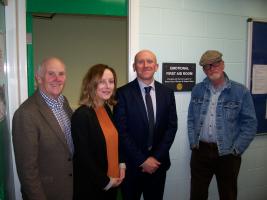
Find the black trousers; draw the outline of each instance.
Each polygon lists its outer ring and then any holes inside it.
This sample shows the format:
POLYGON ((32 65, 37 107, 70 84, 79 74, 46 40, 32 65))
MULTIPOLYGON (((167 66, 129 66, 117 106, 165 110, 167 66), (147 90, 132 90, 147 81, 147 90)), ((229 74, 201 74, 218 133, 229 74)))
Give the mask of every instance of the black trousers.
POLYGON ((158 169, 155 173, 151 174, 140 172, 142 171, 135 172, 131 172, 127 168, 125 179, 122 184, 121 188, 123 200, 140 200, 142 193, 143 195, 144 200, 162 200, 163 198, 165 184, 166 176, 166 170, 162 170, 158 169), (127 171, 128 170, 128 174, 127 171))
POLYGON ((209 185, 212 179, 213 175, 215 175, 220 198, 220 200, 237 200, 237 181, 241 163, 241 157, 230 154, 229 155, 221 156, 218 155, 218 149, 216 144, 212 144, 208 143, 200 142, 199 149, 193 149, 192 152, 190 165, 191 167, 191 181, 190 200, 208 200, 208 191, 209 185))
POLYGON ((95 200, 117 200, 118 192, 118 188, 110 188, 109 190, 105 191, 102 189, 100 190, 98 187, 97 189, 88 187, 88 189, 87 191, 83 191, 79 190, 80 191, 74 190, 74 195, 73 200, 86 200, 90 199, 95 200))

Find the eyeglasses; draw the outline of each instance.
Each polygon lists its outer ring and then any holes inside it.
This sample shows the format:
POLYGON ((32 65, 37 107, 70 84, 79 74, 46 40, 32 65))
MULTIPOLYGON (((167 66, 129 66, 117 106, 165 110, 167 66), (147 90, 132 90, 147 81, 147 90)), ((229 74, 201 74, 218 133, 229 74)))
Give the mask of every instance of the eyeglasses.
POLYGON ((213 67, 219 67, 221 63, 222 60, 218 60, 220 61, 217 61, 213 63, 204 65, 203 68, 205 70, 209 70, 213 67))

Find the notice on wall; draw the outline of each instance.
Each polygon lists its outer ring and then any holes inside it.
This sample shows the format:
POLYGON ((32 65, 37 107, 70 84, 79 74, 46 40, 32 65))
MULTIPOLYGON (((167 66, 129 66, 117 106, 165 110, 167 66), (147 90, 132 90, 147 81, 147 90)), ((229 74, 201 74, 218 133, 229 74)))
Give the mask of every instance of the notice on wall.
POLYGON ((252 94, 267 94, 267 65, 255 65, 257 64, 253 65, 252 83, 252 94))
POLYGON ((195 84, 196 76, 196 64, 194 63, 163 63, 162 66, 163 71, 162 74, 162 83, 175 91, 179 92, 184 91, 191 91, 195 84))

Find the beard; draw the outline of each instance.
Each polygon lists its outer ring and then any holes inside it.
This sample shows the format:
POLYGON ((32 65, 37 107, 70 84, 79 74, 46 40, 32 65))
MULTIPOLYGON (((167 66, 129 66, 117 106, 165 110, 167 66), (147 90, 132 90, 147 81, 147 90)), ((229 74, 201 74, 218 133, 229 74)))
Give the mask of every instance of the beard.
POLYGON ((211 81, 215 81, 221 79, 222 77, 223 76, 219 73, 214 73, 208 76, 211 81))

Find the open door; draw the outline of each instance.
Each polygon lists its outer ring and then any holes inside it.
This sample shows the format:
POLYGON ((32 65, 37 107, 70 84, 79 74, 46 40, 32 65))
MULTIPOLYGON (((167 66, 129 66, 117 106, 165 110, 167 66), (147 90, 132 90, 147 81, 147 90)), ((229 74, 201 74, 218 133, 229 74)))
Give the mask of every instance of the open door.
MULTIPOLYGON (((48 14, 51 16, 57 14, 63 14, 70 15, 68 14, 83 15, 105 16, 120 17, 127 17, 128 13, 127 14, 128 8, 128 0, 108 0, 110 1, 92 0, 88 1, 80 0, 65 1, 61 0, 27 0, 27 6, 26 4, 27 14, 27 45, 28 79, 28 93, 29 97, 33 93, 35 89, 34 82, 34 49, 33 40, 34 36, 33 29, 33 16, 37 14, 48 14)), ((127 58, 127 51, 126 56, 127 58)), ((124 75, 127 76, 127 74, 124 75)))

